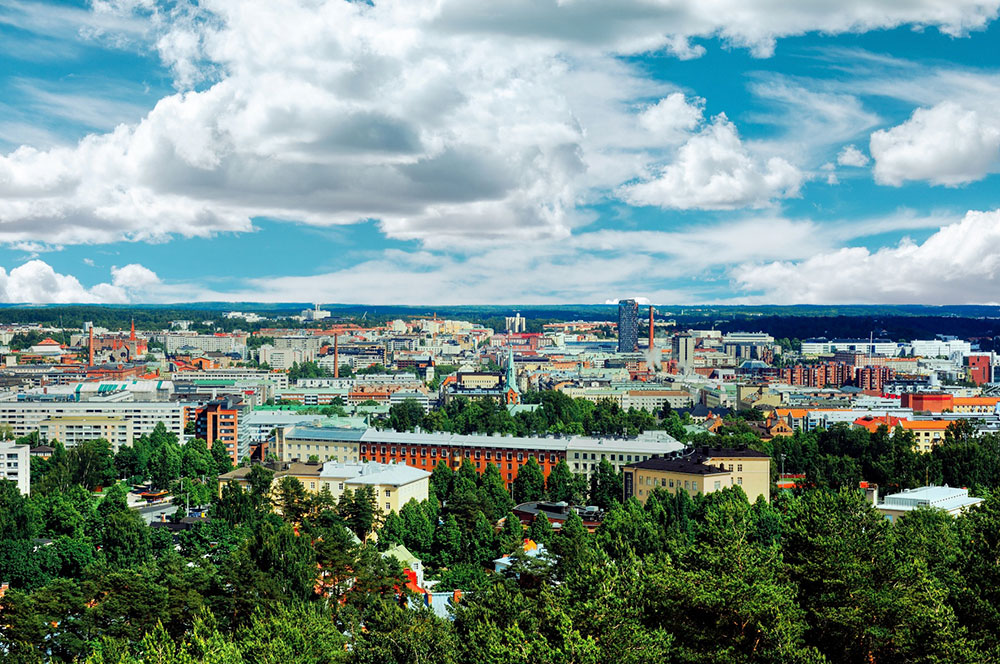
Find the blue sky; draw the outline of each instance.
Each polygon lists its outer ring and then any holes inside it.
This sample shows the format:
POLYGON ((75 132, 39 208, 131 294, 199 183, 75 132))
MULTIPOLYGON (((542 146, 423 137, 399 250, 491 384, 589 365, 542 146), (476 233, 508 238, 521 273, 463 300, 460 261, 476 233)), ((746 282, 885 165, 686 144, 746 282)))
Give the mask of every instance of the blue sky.
POLYGON ((209 300, 401 303, 591 303, 637 296, 658 303, 996 303, 1000 295, 1000 216, 996 184, 1000 167, 1000 57, 997 0, 777 3, 728 0, 671 2, 511 1, 500 8, 484 0, 353 3, 323 0, 168 2, 121 0, 50 2, 0 1, 0 302, 163 302, 209 300))

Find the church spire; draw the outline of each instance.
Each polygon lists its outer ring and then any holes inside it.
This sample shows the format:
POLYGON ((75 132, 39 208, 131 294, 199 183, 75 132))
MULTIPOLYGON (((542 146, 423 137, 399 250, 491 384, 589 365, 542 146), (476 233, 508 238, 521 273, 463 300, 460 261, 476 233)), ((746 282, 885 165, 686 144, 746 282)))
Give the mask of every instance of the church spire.
POLYGON ((505 390, 507 397, 507 403, 520 403, 520 391, 517 383, 517 379, 512 348, 508 343, 508 355, 505 382, 505 390))
POLYGON ((135 329, 134 318, 132 318, 131 323, 131 328, 130 335, 129 339, 132 341, 136 341, 135 329))

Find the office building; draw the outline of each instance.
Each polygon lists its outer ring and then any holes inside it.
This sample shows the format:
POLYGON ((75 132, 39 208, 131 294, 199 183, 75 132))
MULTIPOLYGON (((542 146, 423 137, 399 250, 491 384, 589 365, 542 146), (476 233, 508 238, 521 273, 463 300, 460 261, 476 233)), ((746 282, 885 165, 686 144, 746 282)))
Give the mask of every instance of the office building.
POLYGON ((696 338, 689 334, 678 334, 673 337, 671 350, 672 354, 671 358, 682 373, 688 373, 694 368, 694 353, 696 342, 696 338))
POLYGON ((619 353, 628 353, 635 352, 638 348, 638 305, 636 301, 632 299, 620 300, 618 304, 618 346, 617 348, 619 353))

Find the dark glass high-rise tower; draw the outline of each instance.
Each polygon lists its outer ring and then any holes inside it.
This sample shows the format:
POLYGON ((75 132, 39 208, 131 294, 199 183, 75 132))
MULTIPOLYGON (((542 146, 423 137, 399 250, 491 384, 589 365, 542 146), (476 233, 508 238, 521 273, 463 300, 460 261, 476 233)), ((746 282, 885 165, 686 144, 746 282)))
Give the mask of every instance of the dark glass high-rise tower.
POLYGON ((633 352, 637 350, 638 346, 638 305, 636 301, 632 299, 620 300, 618 304, 618 352, 633 352))

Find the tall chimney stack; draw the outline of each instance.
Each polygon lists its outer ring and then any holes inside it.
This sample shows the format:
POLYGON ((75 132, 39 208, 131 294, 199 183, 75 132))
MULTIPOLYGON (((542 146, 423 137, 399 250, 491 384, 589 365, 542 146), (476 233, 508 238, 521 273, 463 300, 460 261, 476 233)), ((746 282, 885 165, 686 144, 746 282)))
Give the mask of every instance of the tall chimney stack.
POLYGON ((649 310, 649 319, 648 342, 648 347, 651 351, 654 347, 654 309, 652 305, 650 305, 649 310))
POLYGON ((338 345, 339 335, 335 333, 334 336, 334 377, 339 379, 339 347, 338 345))
POLYGON ((88 366, 94 366, 94 329, 92 323, 89 329, 89 362, 88 366))

